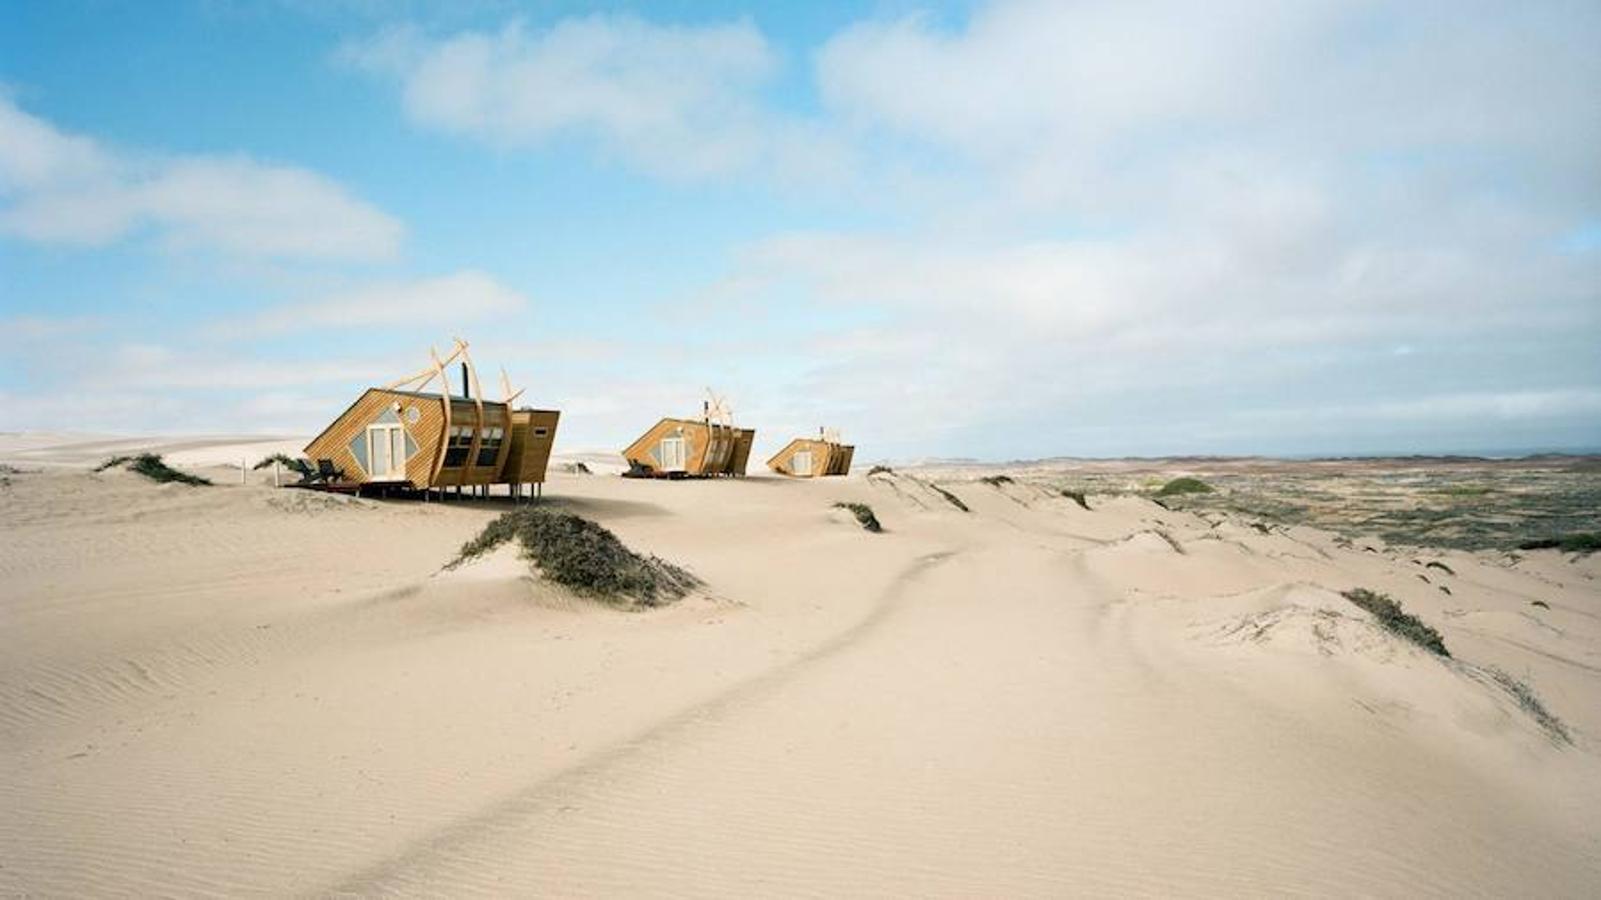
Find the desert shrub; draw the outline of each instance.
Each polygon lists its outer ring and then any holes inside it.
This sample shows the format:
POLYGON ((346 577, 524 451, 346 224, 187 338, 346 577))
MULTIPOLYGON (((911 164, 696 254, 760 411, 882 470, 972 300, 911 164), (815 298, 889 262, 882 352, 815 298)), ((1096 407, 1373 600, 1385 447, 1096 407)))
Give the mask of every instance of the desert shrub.
POLYGON ((1157 496, 1170 496, 1186 494, 1209 493, 1213 492, 1214 488, 1205 482, 1193 477, 1179 477, 1166 482, 1157 492, 1157 496))
POLYGON ((520 543, 523 555, 534 563, 546 578, 580 593, 605 600, 646 607, 662 606, 685 595, 701 583, 690 572, 652 556, 642 556, 629 549, 608 529, 582 517, 535 508, 507 512, 488 524, 477 536, 467 542, 447 568, 452 568, 515 538, 520 543))
POLYGON ((252 470, 263 470, 277 463, 301 476, 303 480, 313 476, 314 470, 309 460, 292 458, 282 453, 275 453, 258 462, 252 470))
POLYGON ((1536 600, 1531 601, 1531 605, 1537 607, 1549 610, 1552 607, 1545 601, 1536 599, 1536 600))
POLYGON ((123 467, 158 483, 178 483, 194 486, 212 485, 211 481, 205 478, 176 470, 168 466, 159 455, 146 453, 133 456, 114 456, 93 470, 99 472, 115 467, 123 467))
POLYGON ((1530 686, 1498 668, 1488 667, 1485 671, 1518 703, 1519 707, 1556 741, 1560 743, 1571 743, 1571 737, 1564 724, 1546 708, 1530 686))
POLYGON ((592 474, 592 470, 583 461, 576 461, 565 465, 564 470, 570 474, 592 474))
POLYGON ((1266 535, 1272 535, 1272 528, 1267 524, 1260 522, 1253 522, 1249 524, 1251 528, 1261 534, 1266 535))
POLYGON ((1005 484, 1009 484, 1014 483, 1014 479, 1004 474, 1002 475, 987 476, 979 479, 982 482, 997 488, 1005 484))
POLYGON ((1082 491, 1066 489, 1060 491, 1061 496, 1072 500, 1085 510, 1090 510, 1086 494, 1082 491))
POLYGON ((1342 593, 1343 597, 1372 614, 1382 627, 1420 647, 1442 657, 1451 657, 1440 634, 1430 626, 1404 610, 1399 604, 1387 595, 1362 588, 1356 588, 1342 593))
POLYGON ((883 465, 874 465, 868 470, 867 474, 869 477, 873 475, 880 474, 893 475, 894 471, 891 467, 883 465))
POLYGON ((955 494, 936 485, 930 484, 929 487, 942 496, 948 502, 955 507, 964 512, 970 512, 969 507, 959 498, 955 494))
POLYGON ((835 502, 834 507, 849 510, 867 532, 880 533, 883 529, 873 510, 867 504, 851 502, 835 502))
POLYGON ((1517 546, 1519 550, 1557 549, 1563 552, 1586 554, 1601 551, 1601 533, 1581 532, 1561 536, 1524 541, 1517 546))
POLYGON ((1432 568, 1440 570, 1450 575, 1455 575, 1454 571, 1446 564, 1440 561, 1432 560, 1425 564, 1425 568, 1432 568))

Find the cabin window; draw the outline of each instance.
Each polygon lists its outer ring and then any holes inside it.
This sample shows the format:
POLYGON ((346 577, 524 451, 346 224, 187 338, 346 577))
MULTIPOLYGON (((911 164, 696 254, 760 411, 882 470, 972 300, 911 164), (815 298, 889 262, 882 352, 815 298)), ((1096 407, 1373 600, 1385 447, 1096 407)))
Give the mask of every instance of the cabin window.
POLYGON ((812 473, 812 454, 810 450, 797 451, 793 456, 791 462, 791 468, 794 475, 801 476, 810 476, 812 473))
POLYGON ((473 429, 467 426, 451 426, 443 466, 455 468, 460 467, 466 464, 471 447, 473 435, 473 429))
POLYGON ((500 427, 492 427, 484 430, 476 463, 477 467, 486 467, 495 465, 504 439, 504 429, 500 427))
POLYGON ((365 467, 370 477, 376 480, 396 480, 404 478, 406 454, 405 437, 402 427, 397 424, 378 424, 367 427, 367 456, 365 467))
POLYGON ((533 429, 533 437, 540 438, 547 437, 549 434, 549 429, 545 427, 537 427, 533 429))
POLYGON ((683 471, 686 466, 686 454, 685 439, 680 436, 664 438, 660 443, 657 456, 662 468, 667 471, 683 471))

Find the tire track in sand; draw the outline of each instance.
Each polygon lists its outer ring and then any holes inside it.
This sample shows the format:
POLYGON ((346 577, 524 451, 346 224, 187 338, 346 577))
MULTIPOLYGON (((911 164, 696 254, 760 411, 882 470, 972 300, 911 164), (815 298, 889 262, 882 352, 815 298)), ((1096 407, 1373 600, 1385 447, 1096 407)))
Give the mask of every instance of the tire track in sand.
POLYGON ((352 873, 319 895, 370 895, 392 893, 405 887, 410 873, 436 868, 449 868, 449 861, 468 845, 517 828, 521 823, 549 808, 553 800, 569 793, 623 760, 668 744, 686 732, 730 714, 735 709, 783 686, 819 663, 850 648, 880 629, 902 602, 909 590, 931 570, 955 556, 955 549, 924 555, 900 572, 864 619, 792 660, 737 685, 718 696, 676 714, 628 740, 596 753, 577 765, 537 781, 470 816, 444 826, 367 867, 352 873))

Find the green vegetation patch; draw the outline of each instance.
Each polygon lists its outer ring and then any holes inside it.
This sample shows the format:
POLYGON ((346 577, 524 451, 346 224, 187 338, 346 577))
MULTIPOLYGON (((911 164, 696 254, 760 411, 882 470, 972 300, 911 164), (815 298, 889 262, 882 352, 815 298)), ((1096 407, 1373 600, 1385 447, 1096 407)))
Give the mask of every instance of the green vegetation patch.
POLYGON ((1601 551, 1601 533, 1581 532, 1556 537, 1536 539, 1523 542, 1518 545, 1519 550, 1559 549, 1563 552, 1587 554, 1601 551))
POLYGON ((868 504, 849 502, 835 502, 834 507, 849 510, 865 530, 874 533, 882 532, 882 527, 874 512, 868 504))
POLYGON ((1384 628, 1428 651, 1442 657, 1451 657, 1440 634, 1430 626, 1406 611, 1395 601, 1387 595, 1362 588, 1356 588, 1342 593, 1343 597, 1372 614, 1384 628))
POLYGON ((1214 488, 1202 480, 1191 477, 1181 477, 1167 481, 1156 493, 1161 497, 1189 494, 1204 494, 1214 492, 1214 488))
POLYGON ((982 482, 998 488, 1005 484, 1010 484, 1014 483, 1014 479, 1009 476, 1003 474, 1001 475, 988 476, 978 479, 982 482))
POLYGON ((481 533, 463 545, 456 558, 445 568, 453 568, 516 538, 526 558, 535 564, 546 578, 582 594, 628 607, 659 607, 681 598, 701 584, 700 580, 682 568, 652 556, 643 556, 629 549, 608 529, 581 516, 538 509, 509 511, 488 524, 481 533))
POLYGON ((120 467, 132 471, 158 483, 179 483, 192 486, 203 486, 213 484, 208 479, 173 469, 166 464, 160 455, 146 453, 132 456, 113 456, 92 471, 98 472, 120 467))
POLYGON ((277 463, 301 476, 302 480, 308 479, 313 476, 314 470, 309 460, 293 458, 281 453, 275 453, 258 462, 252 470, 263 470, 277 463))

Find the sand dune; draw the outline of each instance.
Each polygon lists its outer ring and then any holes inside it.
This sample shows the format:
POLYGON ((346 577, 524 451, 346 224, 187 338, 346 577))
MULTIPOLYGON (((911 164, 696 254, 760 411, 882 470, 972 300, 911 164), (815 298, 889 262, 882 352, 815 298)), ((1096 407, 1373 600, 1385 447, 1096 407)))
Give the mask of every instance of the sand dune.
MULTIPOLYGON (((704 578, 705 590, 666 609, 624 614, 538 580, 508 548, 446 573, 440 566, 505 503, 378 503, 229 483, 197 490, 84 467, 109 444, 65 438, 0 447, 0 457, 25 470, 2 488, 0 580, 0 890, 44 895, 258 893, 1060 896, 1064 894, 1590 896, 1601 886, 1601 572, 1593 559, 1352 547, 1312 528, 1268 529, 1170 511, 1136 498, 1091 498, 1092 510, 1025 483, 991 485, 930 472, 814 481, 635 482, 604 475, 555 475, 546 497, 704 578), (1387 592, 1441 632, 1454 658, 1439 660, 1385 631, 1338 593, 1359 585, 1387 592), (1522 708, 1495 671, 1529 684, 1565 729, 1565 739, 1522 708), (888 532, 868 535, 833 502, 871 503, 888 532)), ((168 447, 169 459, 206 469, 253 449, 238 438, 168 447)))

